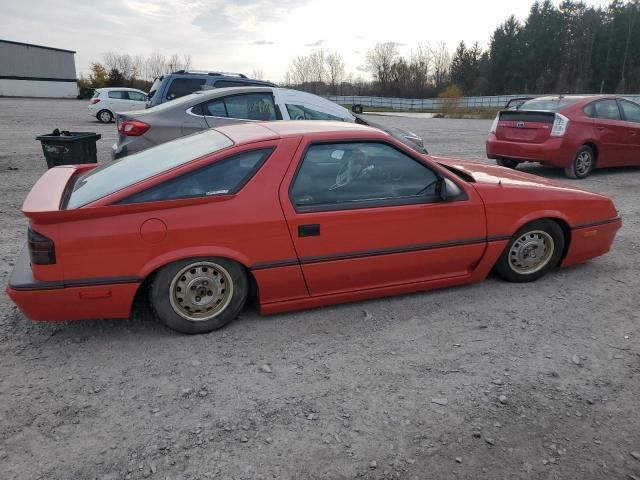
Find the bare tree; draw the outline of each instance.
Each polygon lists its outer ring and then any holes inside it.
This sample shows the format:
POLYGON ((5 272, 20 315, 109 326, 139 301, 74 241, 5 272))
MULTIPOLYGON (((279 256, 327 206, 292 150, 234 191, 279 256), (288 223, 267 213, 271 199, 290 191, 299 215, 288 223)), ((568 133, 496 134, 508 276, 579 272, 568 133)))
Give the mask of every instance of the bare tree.
POLYGON ((432 52, 428 44, 424 45, 419 45, 411 54, 409 66, 411 78, 411 89, 414 94, 422 95, 423 91, 428 87, 429 79, 431 71, 432 59, 432 52))
POLYGON ((366 54, 366 64, 367 68, 378 81, 380 85, 384 94, 388 89, 391 78, 391 67, 399 54, 397 43, 393 42, 377 43, 374 48, 366 54))
POLYGON ((309 55, 309 61, 311 77, 311 81, 315 82, 317 87, 318 87, 325 82, 326 76, 325 53, 322 49, 314 52, 309 55))
POLYGON ((451 58, 450 54, 445 42, 440 42, 435 49, 433 53, 433 85, 437 88, 447 83, 449 77, 451 58))
POLYGON ((326 63, 328 79, 333 94, 337 95, 338 86, 341 84, 345 77, 345 64, 340 54, 336 51, 326 56, 326 63))
POLYGON ((311 77, 311 68, 309 58, 305 56, 297 56, 291 61, 289 73, 293 84, 298 85, 302 85, 310 81, 311 77))
POLYGON ((180 70, 181 68, 182 63, 178 54, 173 53, 168 59, 167 62, 167 67, 169 72, 172 72, 180 70))
POLYGON ((264 75, 262 70, 260 69, 255 69, 252 71, 251 78, 258 80, 262 80, 264 79, 264 75))
POLYGON ((147 59, 147 70, 150 80, 152 81, 167 72, 167 61, 165 56, 159 53, 155 52, 150 55, 147 59))

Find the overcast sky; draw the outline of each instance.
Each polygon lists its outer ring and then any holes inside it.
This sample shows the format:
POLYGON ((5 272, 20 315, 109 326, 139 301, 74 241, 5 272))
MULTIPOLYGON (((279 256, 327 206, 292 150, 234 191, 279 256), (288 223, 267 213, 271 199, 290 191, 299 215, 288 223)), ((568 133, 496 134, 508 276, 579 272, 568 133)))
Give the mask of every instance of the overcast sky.
POLYGON ((400 52, 407 55, 419 44, 446 42, 452 51, 461 39, 470 44, 477 40, 485 48, 494 29, 512 13, 519 19, 526 19, 532 0, 451 0, 447 1, 407 0, 380 1, 370 0, 43 0, 2 0, 2 13, 0 17, 0 38, 61 48, 75 50, 78 74, 86 72, 91 62, 100 60, 103 53, 113 51, 120 53, 145 54, 153 52, 191 54, 193 68, 249 73, 260 68, 268 80, 281 81, 291 59, 298 55, 306 55, 319 48, 340 52, 346 62, 347 72, 362 73, 365 53, 379 42, 393 41, 400 45, 400 52))

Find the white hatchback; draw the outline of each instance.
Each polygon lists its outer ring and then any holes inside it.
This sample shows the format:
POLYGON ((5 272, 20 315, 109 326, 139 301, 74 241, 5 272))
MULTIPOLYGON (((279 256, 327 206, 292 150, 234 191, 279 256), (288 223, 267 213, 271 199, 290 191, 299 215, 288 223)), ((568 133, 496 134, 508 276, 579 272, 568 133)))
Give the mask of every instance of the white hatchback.
POLYGON ((102 88, 96 89, 88 107, 88 113, 103 123, 109 123, 113 121, 115 117, 115 113, 137 110, 144 110, 147 99, 147 94, 143 91, 131 88, 119 87, 111 87, 109 88, 102 88))

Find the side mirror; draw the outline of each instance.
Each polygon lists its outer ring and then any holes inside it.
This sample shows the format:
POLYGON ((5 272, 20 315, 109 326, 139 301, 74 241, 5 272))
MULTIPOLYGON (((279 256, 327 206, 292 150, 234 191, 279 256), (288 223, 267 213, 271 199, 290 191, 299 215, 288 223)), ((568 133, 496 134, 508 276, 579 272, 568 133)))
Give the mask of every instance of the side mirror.
POLYGON ((448 192, 447 185, 445 177, 440 177, 437 184, 436 185, 436 192, 439 197, 442 201, 447 201, 448 197, 448 192))

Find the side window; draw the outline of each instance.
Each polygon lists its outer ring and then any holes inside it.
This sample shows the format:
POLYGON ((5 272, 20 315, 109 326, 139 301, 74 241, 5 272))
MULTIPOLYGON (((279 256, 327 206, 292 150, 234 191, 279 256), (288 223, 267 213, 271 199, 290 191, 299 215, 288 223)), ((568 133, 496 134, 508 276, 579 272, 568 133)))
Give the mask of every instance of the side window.
POLYGON ((223 99, 219 100, 215 100, 205 104, 205 115, 210 116, 223 117, 227 117, 227 113, 224 100, 223 99))
POLYGON ((291 198, 297 210, 329 210, 428 202, 436 199, 439 176, 428 167, 400 151, 384 143, 360 142, 355 143, 321 144, 313 145, 307 150, 294 180, 291 190, 291 198))
POLYGON ((224 100, 228 117, 240 119, 259 120, 277 120, 274 101, 271 94, 263 93, 238 95, 225 98, 224 100))
POLYGON ((628 101, 621 100, 620 103, 624 114, 625 120, 631 122, 640 123, 640 106, 637 105, 628 101))
POLYGON ((108 97, 112 99, 126 99, 126 92, 124 91, 109 91, 108 93, 108 97))
POLYGON ((251 179, 268 157, 273 149, 260 149, 232 156, 215 162, 211 164, 167 181, 161 184, 130 196, 120 201, 121 204, 139 203, 216 195, 234 194, 238 191, 251 179))
POLYGON ((142 102, 147 100, 147 96, 139 92, 131 91, 127 92, 129 100, 137 101, 141 101, 142 102))
POLYGON ((620 113, 616 100, 610 99, 612 100, 604 100, 596 102, 592 105, 594 105, 596 117, 601 119, 616 120, 621 120, 620 113))
POLYGON ((235 87, 247 86, 247 84, 243 82, 238 81, 224 80, 217 80, 214 85, 216 88, 235 87))
POLYGON ((166 99, 170 100, 184 96, 192 93, 196 91, 200 90, 201 86, 205 84, 206 80, 205 79, 187 78, 175 78, 172 82, 167 92, 166 99))
POLYGON ((344 121, 344 118, 340 117, 305 106, 301 105, 293 105, 287 104, 286 106, 289 113, 291 119, 298 120, 333 120, 344 121))

